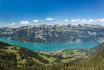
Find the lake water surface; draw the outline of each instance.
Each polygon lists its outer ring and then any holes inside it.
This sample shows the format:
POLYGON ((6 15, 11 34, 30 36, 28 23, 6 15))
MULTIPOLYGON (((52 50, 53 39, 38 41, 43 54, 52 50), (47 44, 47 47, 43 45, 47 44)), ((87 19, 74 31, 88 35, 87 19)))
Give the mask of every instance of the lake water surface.
POLYGON ((57 51, 65 49, 74 49, 87 48, 92 48, 98 46, 100 43, 96 41, 85 42, 77 43, 36 43, 24 42, 13 40, 2 38, 0 38, 0 41, 11 44, 12 45, 16 45, 22 47, 27 48, 34 51, 43 51, 47 52, 45 51, 49 52, 53 51, 57 51))

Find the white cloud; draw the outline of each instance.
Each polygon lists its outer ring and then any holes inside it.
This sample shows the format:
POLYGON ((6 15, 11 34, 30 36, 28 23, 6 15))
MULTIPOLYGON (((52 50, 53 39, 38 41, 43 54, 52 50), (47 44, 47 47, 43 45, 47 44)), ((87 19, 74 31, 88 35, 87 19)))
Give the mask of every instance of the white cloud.
POLYGON ((18 25, 14 22, 10 24, 5 25, 9 27, 16 28, 17 26, 18 25))
POLYGON ((45 19, 48 21, 52 21, 56 19, 54 18, 49 17, 45 19))
MULTIPOLYGON (((81 19, 77 18, 79 19, 75 19, 67 20, 69 19, 64 19, 64 21, 59 21, 54 19, 56 18, 47 17, 49 18, 47 18, 44 20, 40 20, 40 25, 41 24, 64 24, 64 25, 68 23, 75 24, 93 24, 104 25, 104 18, 92 19, 94 18, 90 19, 81 19), (49 23, 50 22, 45 22, 48 21, 53 21, 49 23)), ((10 24, 8 24, 8 26, 15 27, 15 26, 18 27, 16 26, 28 25, 32 25, 34 23, 31 23, 27 20, 23 20, 19 22, 21 23, 19 24, 17 24, 14 22, 10 24)), ((39 22, 39 20, 35 19, 33 20, 32 21, 32 22, 37 23, 39 22)))
POLYGON ((72 23, 75 22, 80 22, 80 19, 72 19, 71 21, 72 23))
POLYGON ((84 24, 88 23, 88 20, 86 19, 72 19, 70 22, 73 24, 84 24))
POLYGON ((88 19, 90 20, 86 19, 73 19, 72 18, 71 23, 91 23, 96 21, 93 19, 88 19))
POLYGON ((23 25, 30 25, 29 21, 25 20, 27 21, 21 21, 20 24, 23 25))
POLYGON ((97 19, 96 22, 100 23, 104 23, 104 18, 100 19, 97 19))
POLYGON ((100 18, 96 19, 73 19, 69 21, 73 24, 93 24, 104 25, 104 18, 100 18))
POLYGON ((16 24, 15 22, 12 23, 8 25, 11 25, 12 26, 16 24))
POLYGON ((34 20, 32 21, 36 23, 40 21, 36 19, 34 19, 34 20))
POLYGON ((80 19, 80 22, 83 23, 87 23, 87 19, 80 19))
POLYGON ((95 23, 96 20, 94 19, 90 19, 89 18, 88 23, 95 23))
POLYGON ((67 22, 70 20, 66 19, 63 21, 67 22))
POLYGON ((91 23, 104 23, 104 18, 101 18, 97 19, 89 19, 88 22, 91 23))

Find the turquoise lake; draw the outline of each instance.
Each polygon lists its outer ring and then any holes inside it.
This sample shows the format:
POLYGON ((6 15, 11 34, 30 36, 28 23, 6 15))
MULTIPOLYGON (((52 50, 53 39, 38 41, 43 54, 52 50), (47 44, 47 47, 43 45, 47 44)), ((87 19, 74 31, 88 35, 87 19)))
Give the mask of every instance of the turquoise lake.
POLYGON ((81 49, 90 48, 97 47, 100 43, 96 41, 85 42, 77 43, 36 43, 24 42, 13 40, 8 39, 0 38, 0 41, 11 44, 12 45, 14 45, 22 47, 27 48, 34 51, 39 51, 46 52, 57 51, 65 49, 78 49, 83 48, 81 49))

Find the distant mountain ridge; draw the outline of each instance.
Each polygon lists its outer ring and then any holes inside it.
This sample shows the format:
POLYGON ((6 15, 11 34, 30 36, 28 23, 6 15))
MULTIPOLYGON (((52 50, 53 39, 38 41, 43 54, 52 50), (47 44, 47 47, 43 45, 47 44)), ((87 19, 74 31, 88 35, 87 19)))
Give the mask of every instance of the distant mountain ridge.
POLYGON ((91 40, 96 41, 100 41, 101 39, 101 42, 103 38, 104 40, 104 28, 103 26, 95 25, 86 24, 82 25, 78 24, 80 25, 72 25, 68 24, 70 25, 45 25, 35 26, 37 25, 31 26, 24 26, 17 28, 11 28, 7 27, 3 28, 0 28, 0 37, 8 38, 10 39, 23 41, 36 42, 48 43, 52 42, 59 43, 66 42, 77 43, 91 41, 91 40))

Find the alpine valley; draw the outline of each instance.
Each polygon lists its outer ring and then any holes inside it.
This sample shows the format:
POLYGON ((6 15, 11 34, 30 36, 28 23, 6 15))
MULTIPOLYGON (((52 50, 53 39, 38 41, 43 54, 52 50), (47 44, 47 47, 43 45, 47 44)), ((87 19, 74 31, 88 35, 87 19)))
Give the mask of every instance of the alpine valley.
POLYGON ((77 25, 73 25, 67 24, 69 25, 38 25, 22 26, 17 28, 5 27, 1 27, 0 30, 0 69, 3 70, 104 70, 104 53, 103 55, 104 47, 104 27, 99 25, 83 24, 84 25, 79 24, 77 25))

